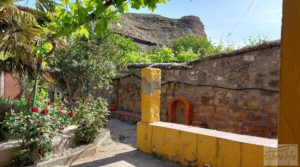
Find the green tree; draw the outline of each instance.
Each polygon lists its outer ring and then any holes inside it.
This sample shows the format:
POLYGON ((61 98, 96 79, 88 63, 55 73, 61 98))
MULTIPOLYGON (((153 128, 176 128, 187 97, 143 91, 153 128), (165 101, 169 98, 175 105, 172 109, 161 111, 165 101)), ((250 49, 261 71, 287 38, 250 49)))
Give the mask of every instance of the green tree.
MULTIPOLYGON (((181 37, 176 39, 172 42, 171 47, 176 55, 176 56, 180 55, 182 55, 180 56, 189 54, 193 57, 196 57, 192 54, 197 54, 198 56, 199 57, 206 56, 211 54, 218 53, 226 51, 230 51, 234 49, 233 48, 232 46, 225 46, 223 43, 217 44, 212 43, 212 42, 204 37, 197 36, 193 35, 186 35, 188 36, 181 37)), ((185 58, 183 59, 189 60, 192 58, 185 58)))
POLYGON ((104 35, 109 27, 109 22, 113 20, 117 21, 117 16, 127 11, 129 7, 137 9, 144 7, 154 10, 158 3, 166 3, 167 0, 78 0, 74 1, 64 0, 59 1, 49 0, 35 0, 31 2, 35 4, 35 9, 33 9, 26 6, 22 6, 19 4, 29 4, 21 1, 9 0, 1 0, 0 5, 1 9, 0 14, 0 53, 5 54, 9 54, 11 57, 1 61, 0 70, 6 70, 18 72, 22 75, 27 68, 32 71, 32 66, 33 58, 39 58, 39 64, 42 64, 43 57, 52 54, 57 46, 59 46, 58 39, 67 36, 76 31, 87 37, 89 36, 87 28, 92 28, 99 36, 104 35), (46 46, 53 45, 50 47, 44 47, 46 46))
POLYGON ((1 9, 0 14, 0 53, 11 55, 10 58, 0 62, 0 70, 6 70, 19 73, 20 75, 29 70, 33 74, 35 70, 35 82, 33 100, 33 106, 35 103, 38 81, 38 77, 41 70, 44 58, 54 53, 55 49, 60 45, 58 41, 71 34, 74 32, 78 32, 88 38, 89 35, 88 29, 92 29, 99 36, 103 36, 109 28, 109 21, 114 20, 116 21, 118 15, 123 13, 128 10, 129 6, 134 8, 146 7, 153 11, 158 3, 164 3, 168 0, 77 0, 73 1, 65 0, 58 1, 52 0, 36 0, 31 2, 35 4, 35 9, 29 8, 25 6, 20 6, 20 1, 10 0, 1 0, 0 5, 1 9))
POLYGON ((186 35, 188 36, 181 37, 176 39, 172 42, 171 47, 176 55, 177 55, 181 52, 185 52, 190 50, 194 53, 199 55, 200 56, 204 56, 210 54, 210 52, 214 51, 213 49, 214 47, 212 43, 204 37, 197 36, 191 35, 186 35))
POLYGON ((65 87, 67 91, 68 100, 70 103, 70 107, 78 98, 86 97, 93 93, 99 89, 109 86, 111 82, 111 78, 123 69, 124 65, 121 60, 127 52, 138 51, 138 47, 130 40, 118 35, 110 34, 104 37, 99 38, 92 34, 91 37, 87 38, 81 35, 74 35, 69 40, 69 48, 66 50, 61 50, 53 56, 47 58, 48 66, 52 69, 54 69, 53 76, 60 83, 61 87, 65 87))

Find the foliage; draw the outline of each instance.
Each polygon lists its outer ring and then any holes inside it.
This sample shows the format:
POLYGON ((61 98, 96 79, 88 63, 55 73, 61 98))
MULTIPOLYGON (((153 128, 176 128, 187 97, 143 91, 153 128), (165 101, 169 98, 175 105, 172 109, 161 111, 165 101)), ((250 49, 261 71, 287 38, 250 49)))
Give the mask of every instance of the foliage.
POLYGON ((219 53, 224 51, 228 51, 232 49, 231 47, 224 47, 224 45, 220 44, 218 45, 214 44, 210 41, 207 39, 203 37, 191 35, 189 35, 175 39, 172 43, 171 47, 176 55, 180 55, 181 54, 185 55, 188 53, 193 53, 199 55, 200 57, 205 56, 216 53, 219 53))
POLYGON ((18 72, 19 75, 24 75, 28 74, 32 77, 34 71, 32 67, 33 55, 32 53, 34 52, 36 44, 40 38, 40 28, 35 16, 32 14, 23 10, 21 10, 15 5, 13 0, 2 0, 0 3, 1 8, 0 13, 0 53, 5 59, 0 60, 0 71, 11 71, 18 72))
POLYGON ((162 48, 157 48, 149 53, 148 55, 152 62, 171 62, 176 61, 175 55, 174 54, 171 48, 165 47, 160 47, 162 48))
POLYGON ((28 74, 30 77, 34 77, 35 70, 35 61, 37 60, 39 74, 40 73, 41 65, 45 57, 51 56, 61 44, 65 37, 67 37, 74 33, 78 33, 88 38, 90 29, 99 36, 106 35, 110 22, 117 21, 118 16, 125 13, 129 7, 137 9, 140 8, 148 8, 153 11, 158 3, 165 3, 169 0, 78 0, 74 1, 66 0, 34 0, 29 3, 23 3, 22 1, 12 0, 1 0, 0 3, 1 8, 0 13, 0 54, 2 58, 0 61, 0 71, 4 70, 16 73, 20 75, 24 75, 28 74), (36 8, 31 8, 32 4, 34 4, 36 8), (21 6, 26 4, 31 6, 21 6))
POLYGON ((9 113, 5 116, 4 124, 9 130, 9 132, 20 140, 21 148, 15 156, 14 163, 16 165, 29 165, 26 163, 32 163, 37 161, 44 157, 45 155, 53 150, 53 146, 52 139, 62 132, 62 130, 69 124, 72 113, 65 108, 63 103, 59 99, 52 103, 47 99, 47 93, 42 89, 38 99, 37 106, 32 107, 28 110, 24 99, 16 102, 20 105, 20 110, 11 109, 9 113), (30 156, 27 154, 30 153, 30 156))
POLYGON ((138 48, 132 41, 120 36, 112 34, 104 37, 99 38, 92 36, 88 39, 80 35, 74 36, 69 39, 69 50, 61 50, 55 54, 55 56, 47 58, 48 66, 52 69, 54 69, 53 74, 57 81, 60 81, 61 87, 66 87, 68 99, 71 105, 80 97, 89 95, 99 89, 109 86, 111 82, 111 78, 124 68, 124 64, 120 60, 127 52, 138 51, 138 48))
POLYGON ((269 41, 269 37, 268 37, 264 35, 258 35, 254 36, 249 36, 248 38, 244 39, 244 43, 247 47, 249 45, 251 46, 261 44, 265 42, 269 41))
POLYGON ((11 110, 18 111, 22 111, 24 106, 22 102, 18 100, 13 101, 5 98, 0 97, 0 141, 8 139, 8 130, 7 128, 3 126, 3 122, 5 118, 5 117, 11 110))
POLYGON ((151 62, 151 60, 148 55, 147 53, 137 52, 130 52, 126 54, 121 58, 122 62, 126 63, 124 64, 133 63, 142 63, 151 62))
POLYGON ((205 38, 197 36, 189 35, 174 40, 170 48, 165 46, 157 47, 152 50, 143 53, 141 52, 129 52, 122 57, 122 61, 125 63, 136 63, 159 62, 165 63, 170 62, 184 62, 191 61, 197 58, 211 54, 218 53, 226 51, 230 51, 234 48, 230 46, 226 47, 223 43, 218 44, 214 44, 210 41, 205 38))
POLYGON ((180 51, 177 55, 176 57, 177 61, 182 62, 186 62, 191 61, 195 59, 199 58, 199 55, 193 52, 192 49, 188 49, 187 51, 180 51))
POLYGON ((191 35, 186 35, 188 36, 181 37, 174 40, 171 47, 173 50, 177 55, 181 52, 191 50, 193 53, 198 54, 201 56, 207 55, 213 47, 212 43, 209 41, 204 37, 195 36, 191 35))
MULTIPOLYGON (((17 78, 18 80, 19 86, 20 84, 21 94, 20 92, 21 96, 22 97, 30 97, 31 95, 32 89, 33 91, 34 81, 26 75, 24 75, 22 76, 17 78)), ((43 80, 40 80, 40 83, 42 83, 41 81, 43 80)))
POLYGON ((55 32, 59 35, 65 36, 77 30, 79 30, 82 35, 88 36, 88 32, 87 29, 92 28, 94 33, 95 31, 98 36, 102 36, 109 27, 109 22, 112 20, 117 20, 117 14, 123 14, 126 10, 127 12, 129 7, 137 9, 146 7, 153 11, 156 7, 156 4, 160 3, 164 3, 168 0, 104 0, 76 1, 62 0, 61 3, 62 6, 57 6, 55 13, 51 14, 51 20, 57 20, 50 23, 48 29, 55 32), (93 20, 93 27, 89 24, 93 20))
POLYGON ((88 97, 88 98, 83 99, 78 102, 78 107, 76 108, 74 118, 76 118, 76 121, 79 125, 75 132, 75 143, 80 144, 87 144, 93 142, 99 134, 100 133, 99 128, 103 126, 106 122, 106 118, 108 115, 108 110, 107 108, 108 104, 105 99, 100 98, 94 99, 92 97, 88 97))

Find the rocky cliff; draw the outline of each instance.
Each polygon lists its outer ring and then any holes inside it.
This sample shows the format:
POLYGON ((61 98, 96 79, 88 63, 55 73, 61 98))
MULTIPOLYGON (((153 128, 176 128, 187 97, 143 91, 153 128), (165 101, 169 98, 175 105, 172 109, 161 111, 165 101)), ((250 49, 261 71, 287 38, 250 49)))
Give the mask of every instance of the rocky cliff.
POLYGON ((173 19, 154 14, 143 14, 127 13, 119 19, 118 24, 112 24, 111 27, 113 32, 133 39, 136 43, 143 47, 141 48, 157 45, 167 45, 173 40, 179 37, 192 34, 200 36, 207 37, 204 30, 204 26, 201 21, 199 17, 195 16, 185 16, 179 19, 173 19))

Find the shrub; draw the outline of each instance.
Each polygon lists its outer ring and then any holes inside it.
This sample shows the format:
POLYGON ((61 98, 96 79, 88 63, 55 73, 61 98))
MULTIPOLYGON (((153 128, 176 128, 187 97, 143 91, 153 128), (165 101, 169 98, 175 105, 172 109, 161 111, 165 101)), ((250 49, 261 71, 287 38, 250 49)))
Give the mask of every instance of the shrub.
POLYGON ((183 51, 179 52, 177 56, 176 57, 179 62, 184 62, 191 61, 197 58, 199 58, 199 55, 195 53, 190 49, 187 51, 183 51))
POLYGON ((21 147, 16 154, 13 159, 13 164, 18 165, 27 165, 42 159, 45 155, 53 150, 53 146, 52 139, 61 133, 64 128, 68 125, 71 119, 72 113, 65 108, 63 103, 59 99, 52 104, 46 97, 47 93, 42 90, 35 106, 27 110, 25 104, 25 99, 15 103, 22 104, 20 110, 11 109, 9 113, 5 116, 4 125, 8 128, 10 133, 18 138, 20 142, 21 147))
POLYGON ((210 41, 203 37, 191 35, 186 35, 188 36, 181 37, 174 40, 171 47, 176 55, 177 55, 181 52, 187 51, 190 50, 194 53, 200 55, 198 56, 203 56, 208 55, 210 50, 214 47, 212 43, 210 41))
POLYGON ((270 40, 270 38, 268 36, 264 35, 257 35, 255 36, 249 36, 249 37, 244 39, 244 45, 249 46, 251 46, 261 44, 266 42, 270 40))
POLYGON ((205 56, 216 53, 218 53, 226 51, 230 51, 234 49, 233 45, 225 45, 221 40, 219 44, 217 44, 213 43, 209 40, 203 37, 196 36, 192 35, 189 35, 175 39, 172 43, 171 46, 175 55, 179 60, 190 61, 198 57, 205 56), (198 55, 197 57, 195 56, 198 55))
POLYGON ((83 99, 77 103, 77 107, 75 111, 75 114, 74 119, 75 117, 77 124, 78 122, 78 127, 75 132, 75 136, 74 140, 76 144, 80 145, 81 144, 87 144, 92 142, 96 139, 100 132, 100 128, 106 124, 108 113, 108 107, 107 109, 108 104, 105 99, 101 98, 93 99, 92 97, 88 97, 88 98, 83 99))
POLYGON ((172 62, 176 61, 176 59, 173 52, 171 48, 165 47, 160 47, 162 48, 158 48, 152 51, 153 52, 148 55, 148 56, 151 60, 151 62, 172 62))
POLYGON ((5 115, 12 110, 16 111, 20 111, 25 109, 25 103, 22 102, 24 101, 16 100, 11 100, 4 98, 0 97, 0 141, 7 140, 8 138, 8 130, 7 128, 3 126, 3 122, 5 118, 5 115))

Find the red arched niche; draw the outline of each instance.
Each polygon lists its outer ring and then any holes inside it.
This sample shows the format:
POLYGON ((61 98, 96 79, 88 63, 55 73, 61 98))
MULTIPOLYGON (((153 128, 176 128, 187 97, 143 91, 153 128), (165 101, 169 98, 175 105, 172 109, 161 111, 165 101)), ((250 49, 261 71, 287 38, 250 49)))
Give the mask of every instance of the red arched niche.
POLYGON ((176 121, 175 115, 176 110, 176 106, 178 102, 181 102, 184 106, 184 124, 186 125, 190 125, 192 124, 192 120, 193 108, 191 101, 186 98, 182 96, 175 96, 168 104, 168 121, 172 123, 175 123, 176 121))

